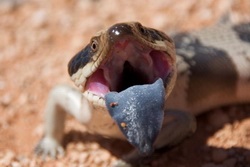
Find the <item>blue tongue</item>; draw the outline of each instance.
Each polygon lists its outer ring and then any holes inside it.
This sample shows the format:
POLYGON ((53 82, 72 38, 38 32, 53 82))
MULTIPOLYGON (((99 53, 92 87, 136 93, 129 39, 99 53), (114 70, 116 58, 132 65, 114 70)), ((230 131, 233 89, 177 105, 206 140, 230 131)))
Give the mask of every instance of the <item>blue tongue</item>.
POLYGON ((165 91, 162 79, 158 79, 157 81, 152 84, 138 85, 130 87, 123 91, 119 93, 115 92, 111 92, 105 95, 105 100, 106 106, 111 116, 115 121, 124 135, 125 135, 128 141, 134 146, 135 146, 142 155, 150 155, 153 151, 153 145, 155 140, 160 132, 163 120, 164 114, 163 110, 164 106, 165 98, 165 91))

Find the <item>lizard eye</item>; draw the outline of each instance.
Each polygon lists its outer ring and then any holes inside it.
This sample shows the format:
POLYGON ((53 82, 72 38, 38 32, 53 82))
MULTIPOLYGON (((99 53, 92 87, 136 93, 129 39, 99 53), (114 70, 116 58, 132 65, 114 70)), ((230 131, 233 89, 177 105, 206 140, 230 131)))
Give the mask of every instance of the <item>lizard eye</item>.
POLYGON ((98 44, 97 40, 93 39, 95 40, 92 40, 91 44, 91 48, 93 52, 96 52, 98 49, 98 44))

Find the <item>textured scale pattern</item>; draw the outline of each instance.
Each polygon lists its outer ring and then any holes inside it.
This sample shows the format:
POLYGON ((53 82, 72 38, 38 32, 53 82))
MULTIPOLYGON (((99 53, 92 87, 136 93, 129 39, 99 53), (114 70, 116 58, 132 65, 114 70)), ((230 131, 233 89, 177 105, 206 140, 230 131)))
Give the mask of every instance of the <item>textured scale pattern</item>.
POLYGON ((189 111, 195 114, 205 111, 212 108, 233 103, 249 101, 250 97, 250 85, 250 42, 249 38, 250 30, 250 24, 241 24, 233 26, 231 23, 222 23, 214 26, 206 28, 200 31, 193 32, 188 34, 184 33, 179 34, 173 37, 176 46, 177 58, 178 77, 176 83, 176 89, 174 89, 169 99, 168 104, 169 108, 179 109, 189 111))

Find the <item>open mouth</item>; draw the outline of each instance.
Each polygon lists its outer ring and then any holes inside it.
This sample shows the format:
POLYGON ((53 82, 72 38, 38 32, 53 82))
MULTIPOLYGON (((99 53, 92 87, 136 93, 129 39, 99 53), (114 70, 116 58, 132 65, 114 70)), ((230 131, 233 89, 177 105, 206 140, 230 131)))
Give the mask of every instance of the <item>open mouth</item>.
POLYGON ((169 55, 164 51, 156 50, 148 46, 144 45, 132 38, 127 37, 122 39, 115 42, 107 56, 94 72, 89 76, 83 86, 85 95, 89 99, 98 98, 99 99, 103 99, 105 95, 111 91, 119 92, 124 90, 134 85, 151 84, 157 80, 158 78, 162 78, 165 84, 167 83, 171 70, 168 60, 169 55))

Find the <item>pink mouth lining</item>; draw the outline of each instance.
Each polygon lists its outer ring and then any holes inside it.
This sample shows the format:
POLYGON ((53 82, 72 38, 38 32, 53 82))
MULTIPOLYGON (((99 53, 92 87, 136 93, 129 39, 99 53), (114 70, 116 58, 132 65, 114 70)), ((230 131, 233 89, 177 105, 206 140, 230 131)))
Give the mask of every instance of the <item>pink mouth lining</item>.
POLYGON ((110 92, 110 90, 107 82, 104 77, 104 74, 102 69, 99 69, 97 70, 91 75, 87 81, 86 85, 86 89, 91 92, 93 92, 93 93, 102 97, 104 97, 106 93, 110 92))

